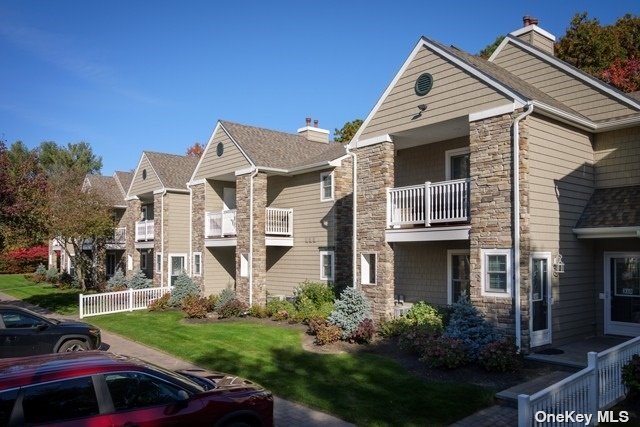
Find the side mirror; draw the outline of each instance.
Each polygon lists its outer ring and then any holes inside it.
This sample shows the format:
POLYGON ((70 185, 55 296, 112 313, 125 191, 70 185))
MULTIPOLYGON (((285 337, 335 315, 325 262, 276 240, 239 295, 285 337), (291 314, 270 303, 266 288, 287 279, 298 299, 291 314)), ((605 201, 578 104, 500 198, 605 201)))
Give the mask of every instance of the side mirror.
POLYGON ((45 323, 42 323, 38 324, 37 327, 36 327, 38 331, 43 331, 47 329, 48 327, 49 326, 45 323))
POLYGON ((179 390, 177 394, 177 398, 178 402, 186 402, 189 398, 189 396, 187 392, 183 390, 179 390))

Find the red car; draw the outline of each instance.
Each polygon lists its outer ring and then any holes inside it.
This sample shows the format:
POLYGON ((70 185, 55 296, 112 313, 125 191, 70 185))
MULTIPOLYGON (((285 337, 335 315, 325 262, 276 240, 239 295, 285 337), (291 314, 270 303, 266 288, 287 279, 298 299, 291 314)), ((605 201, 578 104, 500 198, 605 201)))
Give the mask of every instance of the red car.
POLYGON ((254 383, 234 376, 204 371, 170 371, 134 358, 103 352, 86 352, 55 354, 0 360, 0 426, 29 426, 33 425, 110 427, 127 426, 150 426, 273 427, 273 398, 271 393, 254 383))

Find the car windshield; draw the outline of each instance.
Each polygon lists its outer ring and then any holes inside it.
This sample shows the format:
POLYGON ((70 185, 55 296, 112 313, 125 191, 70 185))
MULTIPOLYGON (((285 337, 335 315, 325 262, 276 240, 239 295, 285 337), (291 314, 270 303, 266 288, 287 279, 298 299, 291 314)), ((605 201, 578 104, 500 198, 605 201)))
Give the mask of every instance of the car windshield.
POLYGON ((169 370, 148 362, 145 362, 145 366, 150 369, 156 371, 160 372, 166 376, 170 377, 185 387, 190 389, 193 391, 202 392, 207 390, 210 388, 206 388, 201 384, 194 381, 190 378, 174 371, 169 370))

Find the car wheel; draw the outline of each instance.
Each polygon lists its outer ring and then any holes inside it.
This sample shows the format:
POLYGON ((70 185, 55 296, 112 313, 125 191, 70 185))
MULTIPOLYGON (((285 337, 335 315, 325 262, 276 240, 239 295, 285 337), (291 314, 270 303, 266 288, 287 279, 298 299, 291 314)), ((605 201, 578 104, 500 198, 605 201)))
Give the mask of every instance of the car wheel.
POLYGON ((239 420, 232 420, 224 424, 224 427, 250 427, 254 426, 249 422, 241 419, 239 420))
POLYGON ((82 341, 73 339, 75 340, 69 340, 64 342, 60 347, 58 351, 59 353, 68 352, 83 351, 87 351, 88 347, 86 343, 82 341))

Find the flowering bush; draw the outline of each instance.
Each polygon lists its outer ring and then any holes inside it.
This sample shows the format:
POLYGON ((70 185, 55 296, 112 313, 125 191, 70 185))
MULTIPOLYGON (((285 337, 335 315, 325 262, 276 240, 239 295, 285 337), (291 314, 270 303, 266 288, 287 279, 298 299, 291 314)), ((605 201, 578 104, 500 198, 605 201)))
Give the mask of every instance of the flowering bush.
POLYGON ((238 317, 245 314, 248 308, 246 304, 236 299, 232 299, 218 309, 217 311, 219 318, 225 318, 238 317))
POLYGON ((426 363, 431 367, 438 368, 453 369, 462 366, 468 362, 466 346, 463 341, 459 339, 442 336, 438 338, 432 338, 430 342, 424 347, 424 353, 420 360, 426 363))
POLYGON ((495 341, 487 344, 482 347, 478 356, 478 361, 480 365, 488 371, 493 372, 511 372, 516 370, 520 367, 521 363, 520 357, 517 353, 517 348, 512 340, 504 339, 503 340, 495 341))
POLYGON ((360 326, 361 322, 367 318, 371 318, 371 305, 369 301, 361 290, 356 288, 346 288, 342 293, 340 297, 335 303, 335 308, 328 318, 328 322, 341 328, 342 334, 342 339, 348 340, 356 329, 360 326))

